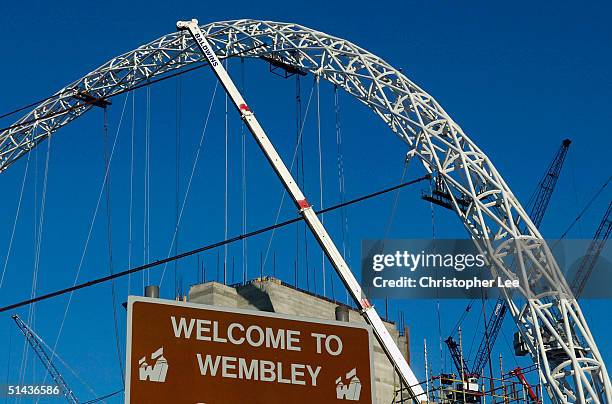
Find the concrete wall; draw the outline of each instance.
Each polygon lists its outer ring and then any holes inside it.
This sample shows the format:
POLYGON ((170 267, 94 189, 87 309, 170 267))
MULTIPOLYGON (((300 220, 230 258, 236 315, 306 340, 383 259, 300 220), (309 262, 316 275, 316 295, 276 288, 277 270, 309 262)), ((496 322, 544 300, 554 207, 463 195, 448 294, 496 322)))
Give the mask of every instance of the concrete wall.
MULTIPOLYGON (((256 280, 244 285, 233 287, 214 282, 195 285, 190 288, 189 297, 190 302, 228 307, 264 311, 328 320, 334 320, 337 303, 325 299, 293 288, 283 284, 278 280, 271 278, 262 280, 256 280)), ((376 340, 373 340, 375 384, 377 403, 392 403, 394 391, 398 386, 398 380, 389 361, 376 340)), ((400 337, 398 331, 392 323, 385 323, 386 327, 402 351, 406 356, 406 341, 404 337, 400 337)), ((364 319, 357 311, 349 309, 349 322, 365 323, 364 319)))

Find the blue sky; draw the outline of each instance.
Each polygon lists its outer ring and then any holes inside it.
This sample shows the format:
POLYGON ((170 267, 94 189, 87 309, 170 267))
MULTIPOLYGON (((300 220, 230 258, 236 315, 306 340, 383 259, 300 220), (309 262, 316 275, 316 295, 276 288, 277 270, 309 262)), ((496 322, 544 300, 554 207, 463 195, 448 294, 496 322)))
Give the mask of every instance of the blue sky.
MULTIPOLYGON (((202 23, 227 19, 248 18, 294 22, 350 40, 391 63, 436 98, 460 126, 487 153, 520 200, 526 200, 564 137, 574 140, 561 178, 541 229, 547 238, 558 237, 609 175, 612 79, 609 74, 612 31, 606 18, 612 11, 607 3, 544 2, 508 5, 485 2, 407 2, 363 4, 352 2, 254 2, 210 3, 189 1, 154 2, 13 2, 4 5, 0 18, 0 43, 3 48, 1 113, 46 96, 120 54, 174 30, 176 20, 198 18, 202 23)), ((45 219, 43 228, 37 294, 72 285, 100 188, 104 167, 101 111, 93 111, 57 133, 51 144, 45 219)), ((120 388, 121 379, 117 364, 110 284, 75 293, 58 347, 59 355, 101 395, 120 388)), ((373 114, 346 95, 340 95, 347 198, 396 184, 401 175, 404 146, 373 114)), ((224 99, 219 91, 187 203, 178 246, 182 251, 224 238, 224 99)), ((151 88, 151 259, 166 257, 172 236, 175 207, 176 80, 151 88)), ((33 274, 35 221, 39 217, 47 143, 31 156, 22 207, 0 299, 2 305, 29 297, 33 274)), ((247 98, 285 159, 290 158, 295 138, 295 79, 284 80, 270 74, 265 63, 245 61, 244 76, 247 98)), ((117 131, 124 102, 126 107, 113 162, 111 181, 114 271, 127 267, 130 146, 132 98, 116 97, 109 113, 111 139, 117 131)), ((215 81, 204 69, 182 77, 180 193, 183 197, 215 81)), ((254 229, 274 221, 282 189, 251 139, 247 138, 247 229, 254 229)), ((143 263, 143 139, 146 115, 146 89, 135 95, 135 159, 132 263, 143 263)), ((411 329, 415 371, 423 374, 422 347, 424 337, 434 348, 439 337, 436 302, 391 302, 390 318, 402 310, 411 329)), ((388 196, 349 209, 349 249, 356 267, 361 239, 383 237, 393 198, 388 196)), ((433 236, 430 206, 419 199, 424 184, 403 191, 391 238, 425 238, 433 236)), ((324 206, 339 202, 332 88, 321 84, 321 121, 324 156, 324 206)), ((1 175, 0 262, 4 264, 26 164, 25 158, 1 175)), ((242 220, 240 123, 232 114, 229 126, 229 235, 240 233, 242 220)), ((24 341, 6 312, 0 319, 0 371, 10 383, 18 382, 24 341)), ((85 280, 108 274, 105 204, 101 204, 79 280, 85 280)), ((306 192, 314 202, 319 200, 316 122, 312 108, 304 125, 306 192)), ((68 299, 62 297, 36 305, 35 329, 52 346, 68 299)), ((270 249, 277 252, 277 276, 292 284, 297 228, 278 231, 270 249)), ((610 301, 592 301, 582 305, 605 359, 612 357, 612 345, 606 340, 612 329, 606 321, 610 301)), ((321 288, 320 253, 310 237, 308 263, 311 284, 306 284, 305 246, 300 247, 300 287, 321 288)), ((607 190, 569 235, 575 238, 591 237, 612 194, 607 190)), ((465 234, 454 214, 436 208, 434 223, 436 237, 460 237, 465 234)), ((260 253, 267 249, 268 234, 248 241, 249 278, 259 275, 260 253)), ((464 302, 440 302, 441 334, 446 337, 464 306, 464 302)), ((194 258, 179 262, 179 274, 184 290, 197 281, 194 258)), ((30 352, 25 381, 41 381, 43 372, 30 352)), ((207 267, 207 280, 216 277, 216 251, 200 257, 207 267)), ((169 265, 162 291, 164 297, 173 298, 174 267, 169 265)), ((240 244, 228 248, 228 257, 236 261, 236 274, 242 270, 242 250, 240 244)), ((334 238, 341 243, 338 213, 325 217, 334 238)), ((81 398, 92 396, 66 369, 66 377, 81 398)), ((303 112, 313 85, 310 76, 301 80, 303 112)), ((478 337, 476 311, 467 322, 466 338, 478 337)), ((502 336, 497 346, 509 367, 515 364, 502 336)), ((127 279, 116 282, 118 303, 129 293, 127 279)), ((142 277, 131 278, 129 292, 141 294, 142 277)), ((240 61, 230 62, 230 73, 242 80, 240 61)), ((123 342, 125 314, 119 306, 119 334, 123 342)), ((293 208, 286 202, 280 219, 294 217, 293 208)), ((413 164, 406 178, 416 178, 424 172, 413 164)), ((508 319, 502 330, 510 342, 513 326, 508 319)), ((150 272, 151 283, 160 279, 161 269, 150 272)), ((16 116, 0 120, 0 126, 10 125, 16 116)), ((334 297, 345 299, 337 282, 334 297)), ((17 312, 27 318, 27 309, 17 312)))

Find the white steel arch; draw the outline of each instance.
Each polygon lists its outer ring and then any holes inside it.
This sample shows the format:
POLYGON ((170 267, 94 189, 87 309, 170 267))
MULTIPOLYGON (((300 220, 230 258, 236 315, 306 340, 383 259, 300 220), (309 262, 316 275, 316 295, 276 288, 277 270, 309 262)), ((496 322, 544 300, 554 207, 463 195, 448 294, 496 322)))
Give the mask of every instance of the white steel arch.
MULTIPOLYGON (((408 146, 408 157, 419 159, 428 172, 436 176, 449 196, 453 207, 478 248, 491 255, 492 272, 507 279, 520 279, 520 292, 512 296, 504 292, 516 325, 534 361, 539 363, 545 386, 553 402, 607 403, 612 401, 612 389, 605 365, 584 317, 547 245, 510 189, 489 159, 432 97, 384 60, 345 40, 295 24, 252 20, 234 20, 200 26, 220 57, 240 56, 272 59, 316 75, 342 88, 374 111, 408 146)), ((189 65, 205 62, 188 35, 177 31, 115 58, 63 89, 39 105, 7 129, 0 132, 0 172, 59 129, 90 109, 99 100, 107 98, 189 65)))

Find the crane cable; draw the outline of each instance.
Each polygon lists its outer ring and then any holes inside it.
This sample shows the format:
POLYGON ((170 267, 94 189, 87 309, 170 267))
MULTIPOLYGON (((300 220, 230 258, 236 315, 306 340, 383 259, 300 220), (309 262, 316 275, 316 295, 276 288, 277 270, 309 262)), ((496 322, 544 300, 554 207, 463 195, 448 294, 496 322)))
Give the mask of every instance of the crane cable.
POLYGON ((573 227, 582 217, 594 202, 601 194, 610 182, 612 179, 612 174, 607 179, 594 195, 584 207, 575 219, 571 222, 569 226, 559 238, 553 247, 561 240, 565 238, 568 233, 573 227))
MULTIPOLYGON (((48 358, 51 362, 56 359, 85 387, 86 387, 93 396, 97 396, 98 395, 94 389, 71 367, 70 368, 69 364, 56 352, 48 358)), ((33 336, 42 344, 47 351, 51 351, 51 348, 49 346, 32 328, 28 327, 33 336)))
MULTIPOLYGON (((304 219, 300 216, 246 233, 242 234, 178 254, 178 255, 159 260, 119 272, 112 275, 102 277, 65 288, 29 299, 14 303, 0 308, 0 313, 4 312, 62 295, 99 284, 115 279, 126 276, 131 273, 137 273, 176 260, 199 254, 199 253, 217 248, 221 246, 239 241, 247 237, 251 237, 283 227, 284 227, 304 219)), ((421 177, 381 190, 338 204, 316 211, 317 215, 326 213, 376 197, 396 190, 401 188, 419 183, 426 180, 430 180, 431 176, 427 174, 421 177)))

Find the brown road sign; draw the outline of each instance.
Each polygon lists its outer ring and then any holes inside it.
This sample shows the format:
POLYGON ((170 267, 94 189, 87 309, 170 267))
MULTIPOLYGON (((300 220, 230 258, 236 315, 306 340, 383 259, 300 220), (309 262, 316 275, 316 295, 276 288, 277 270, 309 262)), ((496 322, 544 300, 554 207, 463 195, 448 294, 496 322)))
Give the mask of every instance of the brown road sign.
POLYGON ((226 308, 166 300, 130 296, 128 302, 127 364, 125 403, 148 404, 173 404, 292 403, 374 403, 374 382, 372 360, 372 335, 369 326, 337 322, 307 319, 279 314, 226 308))

